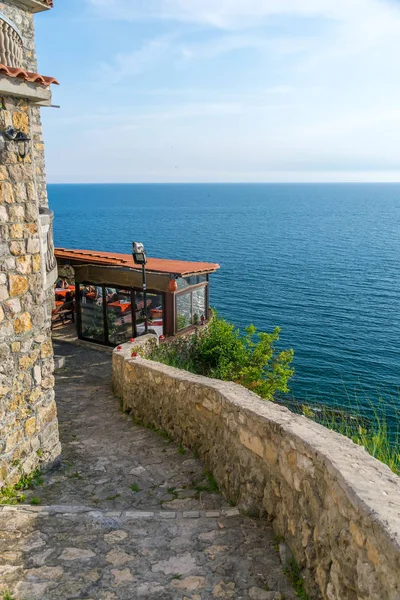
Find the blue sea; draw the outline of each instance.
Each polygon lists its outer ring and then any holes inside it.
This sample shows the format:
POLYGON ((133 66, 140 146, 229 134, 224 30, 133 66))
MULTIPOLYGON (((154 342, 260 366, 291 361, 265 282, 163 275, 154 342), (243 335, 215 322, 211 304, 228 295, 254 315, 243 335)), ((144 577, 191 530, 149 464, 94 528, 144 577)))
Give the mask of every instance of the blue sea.
POLYGON ((394 424, 400 400, 400 184, 227 184, 111 185, 48 185, 50 204, 55 213, 55 242, 58 246, 130 253, 132 240, 143 241, 150 256, 218 262, 222 269, 211 278, 211 304, 223 316, 242 328, 251 323, 264 331, 272 331, 277 324, 281 329, 280 347, 295 349, 295 375, 290 385, 292 396, 301 402, 353 406, 355 392, 366 413, 382 397, 394 424))

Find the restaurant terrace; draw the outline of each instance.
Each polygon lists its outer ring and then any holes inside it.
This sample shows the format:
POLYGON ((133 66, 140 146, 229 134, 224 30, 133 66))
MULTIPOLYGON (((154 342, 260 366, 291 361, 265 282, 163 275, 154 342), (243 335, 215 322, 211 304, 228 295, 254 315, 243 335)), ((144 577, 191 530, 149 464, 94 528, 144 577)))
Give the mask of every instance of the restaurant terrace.
POLYGON ((146 312, 143 291, 142 268, 133 262, 133 255, 73 249, 55 248, 55 254, 57 261, 59 277, 55 290, 56 308, 53 314, 53 327, 58 322, 64 323, 68 318, 75 322, 79 339, 109 346, 115 346, 145 333, 146 315, 149 333, 167 337, 190 331, 195 327, 206 323, 210 318, 209 299, 209 276, 219 268, 218 264, 203 262, 193 262, 154 258, 148 258, 146 266, 147 282, 146 312))

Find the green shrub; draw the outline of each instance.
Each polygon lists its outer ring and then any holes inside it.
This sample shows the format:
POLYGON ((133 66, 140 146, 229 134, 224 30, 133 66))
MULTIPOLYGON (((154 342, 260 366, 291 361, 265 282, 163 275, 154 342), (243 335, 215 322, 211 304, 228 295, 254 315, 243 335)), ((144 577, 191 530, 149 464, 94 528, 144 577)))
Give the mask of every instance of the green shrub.
POLYGON ((230 323, 215 316, 209 326, 203 332, 184 338, 179 338, 158 347, 152 352, 149 358, 205 376, 238 383, 251 390, 266 400, 272 400, 275 392, 288 392, 288 382, 295 371, 290 367, 294 354, 293 350, 278 351, 274 345, 279 339, 280 328, 276 327, 273 333, 258 332, 253 325, 246 328, 244 336, 230 323))

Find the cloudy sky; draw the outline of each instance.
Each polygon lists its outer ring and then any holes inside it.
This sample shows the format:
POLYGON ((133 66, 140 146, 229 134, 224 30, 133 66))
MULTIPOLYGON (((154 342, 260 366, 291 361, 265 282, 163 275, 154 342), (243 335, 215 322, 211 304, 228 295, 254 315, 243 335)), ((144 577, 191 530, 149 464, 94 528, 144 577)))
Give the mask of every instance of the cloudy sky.
POLYGON ((37 35, 40 73, 58 77, 62 85, 54 90, 54 101, 61 109, 43 109, 49 182, 214 182, 233 181, 254 182, 283 181, 400 181, 400 0, 56 0, 54 10, 37 16, 37 35))

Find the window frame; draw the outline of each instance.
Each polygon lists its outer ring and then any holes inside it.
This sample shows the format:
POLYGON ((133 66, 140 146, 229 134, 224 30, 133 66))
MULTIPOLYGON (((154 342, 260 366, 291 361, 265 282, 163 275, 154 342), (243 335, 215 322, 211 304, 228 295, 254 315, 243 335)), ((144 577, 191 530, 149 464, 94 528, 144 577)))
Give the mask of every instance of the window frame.
MULTIPOLYGON (((118 290, 125 290, 130 293, 131 303, 132 325, 132 338, 141 337, 137 335, 135 309, 134 311, 135 293, 143 293, 143 289, 136 287, 124 287, 110 283, 97 284, 89 281, 75 281, 75 294, 77 310, 77 327, 78 339, 113 348, 116 347, 114 343, 110 343, 109 338, 109 331, 107 315, 107 302, 102 302, 103 314, 103 319, 104 341, 94 340, 90 338, 83 336, 82 331, 82 322, 81 313, 82 307, 80 293, 80 286, 89 285, 102 288, 103 299, 106 298, 105 288, 110 288, 118 290)), ((165 292, 148 288, 147 294, 154 294, 162 297, 163 317, 163 335, 165 335, 165 330, 166 320, 165 316, 166 304, 166 296, 165 292)))
POLYGON ((201 288, 205 288, 205 318, 208 322, 208 315, 209 293, 209 281, 207 275, 207 281, 191 286, 189 286, 180 290, 175 293, 175 305, 174 309, 175 317, 175 334, 180 334, 180 333, 192 330, 192 329, 197 326, 192 323, 186 327, 178 330, 178 304, 177 299, 181 296, 190 294, 191 298, 191 318, 193 318, 193 292, 201 288))

